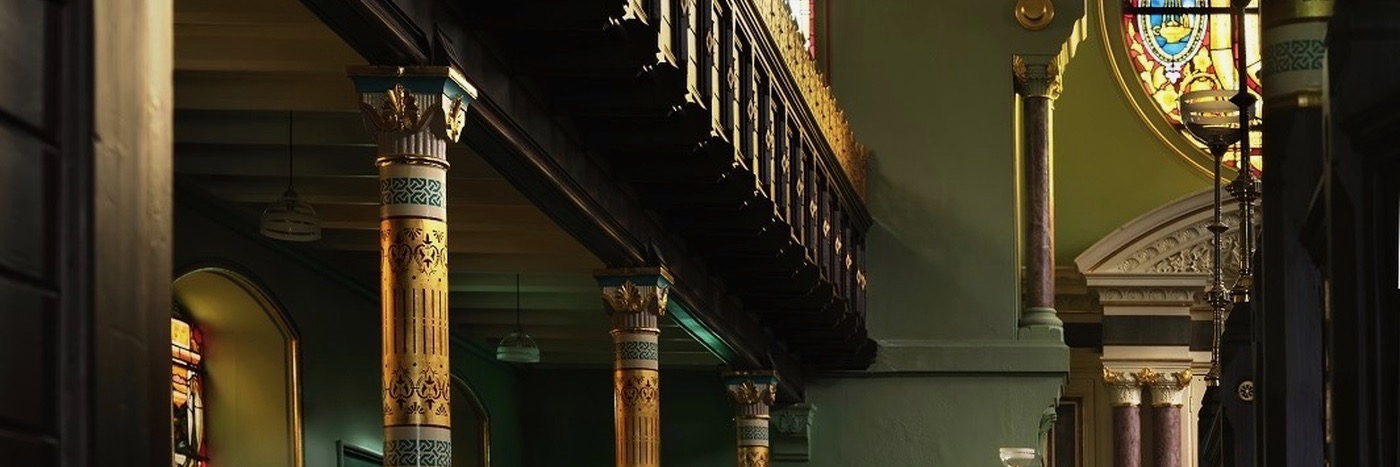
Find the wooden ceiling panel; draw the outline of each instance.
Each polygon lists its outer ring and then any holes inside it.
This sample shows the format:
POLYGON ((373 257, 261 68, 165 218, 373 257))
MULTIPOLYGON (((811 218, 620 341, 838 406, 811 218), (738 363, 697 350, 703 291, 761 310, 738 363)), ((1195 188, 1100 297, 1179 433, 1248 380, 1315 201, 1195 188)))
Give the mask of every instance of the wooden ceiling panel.
MULTIPOLYGON (((321 241, 294 246, 311 250, 336 271, 371 288, 378 285, 379 225, 378 189, 374 143, 359 114, 358 97, 344 71, 365 61, 295 0, 180 0, 175 11, 175 170, 180 186, 197 188, 225 202, 242 218, 253 219, 285 191, 288 150, 293 150, 296 191, 317 210, 324 231, 321 241)), ((520 318, 525 330, 538 340, 545 365, 607 368, 613 359, 609 325, 592 273, 605 266, 464 143, 449 148, 448 197, 450 290, 453 333, 490 350, 516 326, 516 275, 520 275, 520 318)), ((715 366, 721 362, 668 318, 662 324, 662 359, 665 366, 715 366)))

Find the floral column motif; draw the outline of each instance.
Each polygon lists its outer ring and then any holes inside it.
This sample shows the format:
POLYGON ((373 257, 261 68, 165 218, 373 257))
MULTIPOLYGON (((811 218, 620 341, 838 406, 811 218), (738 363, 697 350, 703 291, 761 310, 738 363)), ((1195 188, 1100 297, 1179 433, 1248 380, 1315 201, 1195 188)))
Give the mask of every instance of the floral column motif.
POLYGON ((596 275, 601 288, 603 301, 611 317, 614 348, 614 395, 616 467, 658 467, 660 462, 659 318, 665 315, 672 278, 663 268, 638 269, 617 269, 601 271, 596 275))
POLYGON ((1139 467, 1141 463, 1140 415, 1139 408, 1141 401, 1141 387, 1138 375, 1130 372, 1114 372, 1105 367, 1103 378, 1113 408, 1114 422, 1114 467, 1139 467))
POLYGON ((778 381, 773 372, 734 372, 726 375, 726 388, 736 404, 737 461, 738 467, 768 467, 770 463, 770 409, 775 400, 778 381))
POLYGON ((1062 87, 1059 58, 1055 56, 1017 56, 1013 56, 1013 71, 1017 92, 1022 96, 1025 145, 1026 223, 1026 307, 1020 322, 1021 328, 1042 327, 1061 328, 1062 324, 1054 308, 1054 272, 1053 163, 1052 126, 1053 102, 1059 95, 1062 87))
POLYGON ((451 462, 450 395, 446 197, 447 148, 461 133, 467 108, 476 95, 475 89, 454 69, 446 67, 352 67, 349 72, 361 97, 360 105, 367 128, 376 135, 380 187, 382 366, 385 466, 449 466, 451 462))
POLYGON ((1151 369, 1142 369, 1137 376, 1138 380, 1149 388, 1154 414, 1154 465, 1158 467, 1182 467, 1181 453, 1182 441, 1181 435, 1182 407, 1184 403, 1184 393, 1192 378, 1192 374, 1188 369, 1172 373, 1159 373, 1151 369))

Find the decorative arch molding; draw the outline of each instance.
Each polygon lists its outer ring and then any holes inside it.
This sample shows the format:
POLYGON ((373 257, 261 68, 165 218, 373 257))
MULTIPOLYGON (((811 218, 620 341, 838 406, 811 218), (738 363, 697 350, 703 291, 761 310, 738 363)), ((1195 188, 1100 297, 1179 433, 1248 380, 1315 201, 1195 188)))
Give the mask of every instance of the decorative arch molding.
MULTIPOLYGON (((300 335, 284 308, 250 275, 228 266, 201 263, 181 270, 175 277, 172 287, 173 299, 208 333, 213 332, 216 337, 205 339, 210 348, 205 354, 212 391, 232 392, 218 387, 237 384, 244 394, 268 387, 266 379, 249 377, 247 369, 256 367, 277 374, 285 383, 278 392, 285 398, 279 407, 269 407, 267 412, 274 417, 252 416, 270 399, 255 394, 253 403, 233 411, 214 406, 206 408, 211 417, 238 418, 236 431, 259 438, 262 430, 285 430, 287 443, 284 464, 278 455, 259 465, 284 465, 299 467, 304 465, 300 369, 300 335), (268 343, 279 343, 282 366, 277 368, 266 360, 242 354, 255 349, 270 352, 268 343), (218 341, 217 334, 225 330, 234 335, 231 340, 218 341)), ((252 451, 230 449, 248 440, 215 431, 209 434, 212 455, 219 456, 219 448, 238 456, 252 451)), ((214 464, 231 463, 225 459, 214 464)), ((273 452, 269 448, 257 452, 273 452)))
POLYGON ((463 378, 453 373, 451 380, 453 391, 451 402, 453 409, 454 427, 454 466, 470 467, 475 466, 490 467, 491 427, 490 414, 471 384, 463 378), (459 440, 455 438, 466 433, 479 436, 479 440, 471 442, 465 439, 459 440), (475 418, 474 423, 468 424, 466 420, 460 420, 461 416, 469 414, 475 418), (458 459, 459 455, 468 453, 472 459, 458 459), (473 446, 472 450, 464 451, 455 447, 473 446))
MULTIPOLYGON (((1095 243, 1075 259, 1076 268, 1084 276, 1089 287, 1097 291, 1101 302, 1123 302, 1177 304, 1195 304, 1201 291, 1208 285, 1211 269, 1211 233, 1207 228, 1213 217, 1213 195, 1209 189, 1166 204, 1127 223, 1095 243)), ((1241 254, 1238 232, 1240 214, 1237 203, 1227 202, 1222 211, 1222 219, 1231 229, 1222 236, 1224 271, 1226 285, 1233 282, 1241 254)), ((1255 222, 1260 221, 1257 211, 1255 222)))

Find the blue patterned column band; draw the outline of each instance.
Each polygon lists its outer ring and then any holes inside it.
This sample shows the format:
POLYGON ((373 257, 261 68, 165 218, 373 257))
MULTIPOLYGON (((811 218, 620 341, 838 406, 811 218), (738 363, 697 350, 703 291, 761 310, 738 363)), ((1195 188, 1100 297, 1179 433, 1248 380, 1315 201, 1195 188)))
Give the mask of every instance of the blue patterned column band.
POLYGON ((769 465, 770 409, 776 398, 778 380, 773 372, 733 372, 726 375, 726 388, 735 403, 735 415, 738 465, 746 467, 765 467, 769 465))
POLYGON ((466 107, 475 97, 475 90, 452 68, 351 68, 351 75, 360 94, 363 120, 378 142, 376 165, 379 170, 381 250, 381 339, 384 467, 449 467, 452 461, 448 299, 448 236, 446 186, 447 146, 457 140, 465 120, 466 107))
POLYGON ((1265 0, 1261 8, 1261 24, 1260 77, 1265 105, 1287 107, 1320 107, 1325 68, 1327 25, 1333 10, 1333 0, 1265 0))
POLYGON ((446 218, 447 201, 446 170, 443 166, 420 164, 396 163, 388 163, 380 166, 379 195, 380 193, 381 218, 400 217, 422 217, 442 220, 446 218))
POLYGON ((612 321, 611 335, 614 343, 614 381, 615 465, 619 467, 660 467, 660 453, 659 319, 665 315, 671 278, 663 268, 623 269, 600 271, 597 275, 603 301, 612 321))
POLYGON ((427 427, 396 427, 385 430, 384 467, 451 467, 451 432, 449 428, 427 427))

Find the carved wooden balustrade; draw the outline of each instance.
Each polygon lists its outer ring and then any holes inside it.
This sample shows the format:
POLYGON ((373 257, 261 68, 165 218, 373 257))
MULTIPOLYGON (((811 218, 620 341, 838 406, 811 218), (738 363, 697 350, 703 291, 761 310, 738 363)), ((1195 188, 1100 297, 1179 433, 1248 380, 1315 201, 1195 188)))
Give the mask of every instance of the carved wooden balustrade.
POLYGON ((710 273, 809 365, 825 368, 864 368, 873 360, 875 347, 865 334, 865 235, 872 221, 862 201, 866 157, 808 53, 783 0, 519 0, 507 2, 465 1, 462 14, 502 52, 501 60, 526 77, 572 131, 555 137, 577 138, 646 204, 709 266, 710 273))

